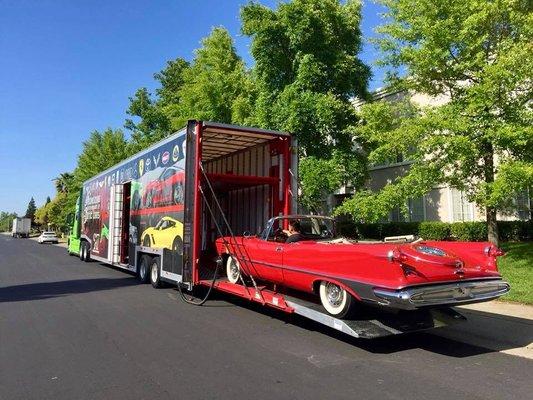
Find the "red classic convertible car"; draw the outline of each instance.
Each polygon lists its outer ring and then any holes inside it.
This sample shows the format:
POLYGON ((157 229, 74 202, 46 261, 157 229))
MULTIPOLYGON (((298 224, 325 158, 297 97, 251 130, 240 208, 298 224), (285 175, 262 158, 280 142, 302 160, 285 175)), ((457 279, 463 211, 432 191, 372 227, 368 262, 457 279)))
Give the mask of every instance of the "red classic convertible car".
POLYGON ((319 297, 322 305, 329 314, 339 318, 347 317, 356 309, 358 301, 395 309, 412 310, 426 307, 441 307, 492 300, 508 292, 511 287, 502 278, 497 269, 495 258, 503 253, 488 242, 450 242, 417 240, 410 243, 357 242, 335 237, 335 221, 329 217, 307 216, 273 217, 259 236, 228 237, 218 238, 216 244, 218 253, 226 258, 226 272, 229 282, 237 284, 246 276, 281 287, 315 294, 319 297))

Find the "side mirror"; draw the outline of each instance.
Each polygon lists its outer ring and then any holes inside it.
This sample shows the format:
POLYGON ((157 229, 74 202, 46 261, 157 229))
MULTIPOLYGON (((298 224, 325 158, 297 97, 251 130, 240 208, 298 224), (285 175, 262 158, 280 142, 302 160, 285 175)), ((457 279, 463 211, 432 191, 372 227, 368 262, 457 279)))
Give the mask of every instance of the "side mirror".
POLYGON ((251 235, 252 234, 248 231, 244 231, 243 233, 243 237, 245 238, 249 238, 251 235))

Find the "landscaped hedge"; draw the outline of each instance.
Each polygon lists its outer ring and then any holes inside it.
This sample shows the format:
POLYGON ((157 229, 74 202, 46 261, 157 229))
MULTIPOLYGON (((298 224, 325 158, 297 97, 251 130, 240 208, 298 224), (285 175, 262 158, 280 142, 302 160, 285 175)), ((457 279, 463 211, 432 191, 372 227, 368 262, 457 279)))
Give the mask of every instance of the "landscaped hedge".
MULTIPOLYGON (((430 240, 487 241, 487 227, 485 222, 467 222, 449 223, 432 221, 416 222, 394 223, 380 223, 366 224, 356 223, 349 221, 342 221, 337 224, 337 228, 341 236, 357 239, 382 239, 388 236, 408 235, 410 234, 430 240)), ((499 221, 498 226, 501 241, 521 241, 533 239, 533 221, 499 221)))

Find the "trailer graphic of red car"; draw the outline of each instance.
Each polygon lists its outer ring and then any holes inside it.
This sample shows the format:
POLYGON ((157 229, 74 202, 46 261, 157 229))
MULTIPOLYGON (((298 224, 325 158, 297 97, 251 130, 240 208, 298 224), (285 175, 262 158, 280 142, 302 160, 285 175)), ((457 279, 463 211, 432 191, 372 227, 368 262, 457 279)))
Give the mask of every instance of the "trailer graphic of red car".
POLYGON ((150 208, 163 205, 176 204, 183 204, 184 200, 184 180, 185 176, 183 168, 172 166, 165 169, 158 178, 148 183, 144 190, 142 203, 145 208, 150 208))

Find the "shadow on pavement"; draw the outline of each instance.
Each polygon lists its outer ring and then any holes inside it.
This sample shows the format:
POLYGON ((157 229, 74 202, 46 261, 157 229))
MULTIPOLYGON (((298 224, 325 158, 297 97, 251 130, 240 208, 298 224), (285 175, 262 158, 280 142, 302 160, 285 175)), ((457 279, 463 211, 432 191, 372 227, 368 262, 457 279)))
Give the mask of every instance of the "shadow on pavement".
MULTIPOLYGON (((433 329, 371 339, 359 339, 347 335, 296 314, 287 314, 283 312, 238 298, 234 298, 230 296, 218 297, 213 299, 215 302, 220 300, 261 313, 270 317, 309 331, 314 331, 357 347, 369 352, 379 354, 390 354, 413 349, 420 349, 449 357, 460 358, 469 357, 517 347, 516 343, 500 343, 501 349, 495 350, 491 342, 491 348, 460 342, 461 337, 470 335, 468 321, 447 327, 433 329), (446 329, 453 329, 457 332, 461 332, 461 335, 456 335, 457 340, 441 336, 440 332, 444 334, 446 329)), ((514 318, 516 323, 529 324, 530 329, 521 333, 523 347, 532 342, 533 334, 531 330, 531 321, 514 318)), ((502 322, 501 318, 492 323, 491 331, 496 337, 501 330, 509 329, 508 325, 495 326, 502 322)), ((504 317, 508 319, 513 317, 504 317)))
POLYGON ((0 303, 5 302, 11 302, 41 300, 73 294, 84 293, 107 290, 123 287, 138 285, 137 280, 129 278, 97 278, 35 283, 10 286, 0 288, 0 303))

